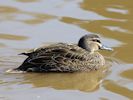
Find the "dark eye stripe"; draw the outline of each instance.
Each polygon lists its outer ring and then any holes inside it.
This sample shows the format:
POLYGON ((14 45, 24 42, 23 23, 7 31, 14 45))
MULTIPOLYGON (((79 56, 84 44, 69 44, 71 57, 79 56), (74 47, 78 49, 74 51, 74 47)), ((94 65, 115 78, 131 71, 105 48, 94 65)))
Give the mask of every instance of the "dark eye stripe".
POLYGON ((101 41, 96 39, 91 40, 95 42, 101 43, 101 41))

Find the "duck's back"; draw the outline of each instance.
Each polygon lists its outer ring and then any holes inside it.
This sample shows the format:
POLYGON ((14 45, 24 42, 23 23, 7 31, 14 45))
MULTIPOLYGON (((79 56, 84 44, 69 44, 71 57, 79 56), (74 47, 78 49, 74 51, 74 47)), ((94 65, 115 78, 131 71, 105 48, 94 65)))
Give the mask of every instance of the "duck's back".
POLYGON ((88 71, 97 69, 104 64, 104 60, 103 56, 98 53, 98 52, 91 54, 87 51, 81 48, 76 45, 70 45, 63 43, 57 43, 59 44, 55 44, 48 46, 41 47, 32 51, 28 53, 21 53, 27 55, 28 57, 23 63, 20 67, 16 68, 19 70, 26 71, 43 72, 67 72, 84 71, 88 71))

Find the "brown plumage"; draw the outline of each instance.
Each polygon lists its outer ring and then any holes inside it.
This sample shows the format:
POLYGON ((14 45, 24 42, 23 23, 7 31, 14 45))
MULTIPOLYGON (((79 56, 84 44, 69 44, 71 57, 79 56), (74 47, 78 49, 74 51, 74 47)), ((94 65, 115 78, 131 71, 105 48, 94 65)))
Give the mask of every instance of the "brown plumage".
MULTIPOLYGON (((41 47, 37 49, 35 49, 27 53, 21 53, 29 57, 24 61, 22 65, 15 69, 13 69, 17 71, 36 72, 68 72, 87 71, 96 70, 98 69, 105 64, 105 61, 103 56, 96 51, 103 48, 103 44, 102 46, 101 43, 99 39, 99 36, 90 34, 92 35, 86 35, 80 38, 78 45, 71 45, 64 43, 60 43, 54 44, 47 46, 41 47)), ((111 50, 110 48, 106 48, 106 49, 111 50)))

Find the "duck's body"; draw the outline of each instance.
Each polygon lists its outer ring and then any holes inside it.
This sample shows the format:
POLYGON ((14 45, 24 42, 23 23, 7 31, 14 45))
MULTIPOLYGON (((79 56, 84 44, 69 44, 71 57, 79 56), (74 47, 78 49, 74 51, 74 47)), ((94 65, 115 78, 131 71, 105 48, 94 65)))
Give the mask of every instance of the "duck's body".
POLYGON ((32 51, 33 52, 26 53, 22 53, 29 56, 28 57, 24 62, 18 69, 18 70, 25 71, 44 72, 67 72, 84 71, 96 70, 101 66, 103 66, 105 62, 103 56, 97 52, 91 54, 91 53, 83 49, 76 45, 70 45, 63 43, 57 43, 59 44, 54 44, 46 47, 42 47, 32 51))
MULTIPOLYGON (((102 46, 98 36, 96 35, 86 35, 81 38, 80 39, 78 45, 71 45, 64 43, 59 43, 47 46, 41 47, 37 49, 34 49, 34 50, 27 53, 21 53, 23 54, 28 56, 28 58, 23 62, 24 63, 17 68, 13 70, 15 70, 15 71, 34 72, 69 72, 86 71, 97 70, 105 64, 105 61, 103 56, 96 51, 103 48, 103 44, 102 46)), ((109 50, 108 48, 104 48, 104 49, 108 49, 109 50)))

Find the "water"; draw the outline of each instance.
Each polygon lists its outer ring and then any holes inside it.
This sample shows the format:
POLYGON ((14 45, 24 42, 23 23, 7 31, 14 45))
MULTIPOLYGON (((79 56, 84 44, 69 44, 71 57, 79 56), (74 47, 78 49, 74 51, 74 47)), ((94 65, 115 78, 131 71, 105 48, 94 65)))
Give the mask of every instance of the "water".
POLYGON ((0 0, 0 65, 0 100, 53 100, 89 100, 87 99, 96 100, 129 100, 133 99, 133 58, 132 54, 133 48, 132 44, 133 40, 133 17, 132 19, 133 13, 132 1, 130 0, 123 1, 119 0, 112 1, 112 0, 59 0, 0 0), (15 68, 19 66, 23 61, 27 57, 16 55, 25 51, 39 46, 45 44, 57 42, 76 43, 81 36, 85 34, 89 34, 91 33, 95 33, 99 34, 102 38, 102 42, 106 45, 114 48, 113 52, 102 51, 101 53, 106 56, 106 60, 110 62, 111 66, 106 74, 102 74, 102 69, 96 72, 86 73, 78 73, 70 74, 66 73, 62 74, 58 73, 40 74, 35 73, 29 74, 8 74, 4 72, 10 68, 15 68))

